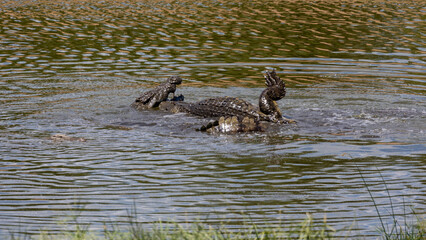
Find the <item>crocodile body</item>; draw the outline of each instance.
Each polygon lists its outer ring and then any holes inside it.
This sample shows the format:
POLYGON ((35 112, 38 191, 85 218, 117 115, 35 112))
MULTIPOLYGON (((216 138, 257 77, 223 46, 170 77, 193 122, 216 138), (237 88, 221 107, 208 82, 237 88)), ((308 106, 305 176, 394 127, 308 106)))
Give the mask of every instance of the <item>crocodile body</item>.
POLYGON ((159 106, 160 109, 175 113, 183 112, 207 118, 218 119, 207 124, 196 130, 212 133, 231 133, 242 132, 263 131, 267 127, 261 122, 272 121, 269 116, 259 111, 257 107, 246 101, 238 98, 230 97, 218 97, 203 100, 194 103, 182 102, 171 102, 173 101, 162 102, 159 106))
POLYGON ((264 131, 266 128, 264 122, 255 120, 255 119, 248 117, 244 117, 243 119, 239 119, 235 116, 231 117, 220 117, 218 121, 211 122, 197 130, 212 133, 230 133, 243 132, 264 131))
POLYGON ((232 97, 218 97, 216 98, 211 98, 192 103, 187 104, 177 102, 173 104, 175 104, 184 106, 184 111, 196 115, 206 117, 231 117, 235 116, 239 118, 250 117, 254 119, 268 121, 268 116, 259 111, 257 107, 246 101, 238 98, 232 97))
POLYGON ((285 83, 276 75, 275 71, 267 72, 265 76, 267 88, 262 92, 259 98, 259 108, 246 101, 235 97, 219 97, 206 99, 195 103, 177 102, 164 102, 160 104, 160 109, 176 112, 185 112, 204 117, 231 117, 235 116, 240 119, 247 117, 252 118, 258 121, 280 122, 284 122, 289 119, 284 118, 281 113, 276 102, 284 97, 286 93, 285 83))

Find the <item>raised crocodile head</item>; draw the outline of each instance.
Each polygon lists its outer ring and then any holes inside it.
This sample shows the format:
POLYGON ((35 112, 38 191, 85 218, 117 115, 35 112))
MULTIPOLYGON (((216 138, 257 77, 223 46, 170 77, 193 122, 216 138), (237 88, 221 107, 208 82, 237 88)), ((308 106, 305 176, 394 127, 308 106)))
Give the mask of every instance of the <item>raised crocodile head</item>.
POLYGON ((169 83, 178 85, 182 83, 182 78, 178 76, 172 76, 168 78, 167 81, 169 83))

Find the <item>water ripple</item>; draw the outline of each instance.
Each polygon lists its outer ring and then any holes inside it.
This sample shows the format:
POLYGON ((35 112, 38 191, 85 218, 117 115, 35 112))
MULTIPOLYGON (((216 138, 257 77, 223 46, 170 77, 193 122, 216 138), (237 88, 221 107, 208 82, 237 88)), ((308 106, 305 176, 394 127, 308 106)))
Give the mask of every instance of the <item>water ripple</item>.
POLYGON ((207 221, 214 224, 230 219, 230 227, 241 228, 244 210, 256 223, 287 221, 293 224, 310 212, 321 218, 326 213, 329 223, 339 229, 350 226, 356 217, 359 235, 375 237, 378 218, 360 175, 361 171, 385 218, 389 220, 389 192, 398 217, 403 218, 408 205, 424 213, 425 179, 425 58, 424 35, 422 31, 425 4, 421 1, 378 2, 302 1, 295 2, 231 1, 183 1, 166 3, 159 1, 51 1, 40 4, 36 1, 3 1, 0 5, 0 169, 2 176, 0 183, 0 236, 8 236, 9 232, 37 233, 40 228, 59 232, 58 222, 79 211, 82 221, 99 230, 107 220, 127 226, 126 212, 135 204, 143 222, 172 219, 189 222, 209 214, 207 221), (136 112, 128 106, 139 93, 156 85, 170 75, 182 75, 184 83, 178 90, 189 101, 224 95, 241 97, 255 104, 265 84, 261 72, 274 67, 287 83, 288 95, 278 103, 284 114, 298 120, 298 126, 282 126, 265 133, 213 136, 193 131, 207 120, 180 114, 172 114, 159 111, 136 112), (58 132, 85 141, 54 142, 49 138, 58 132))

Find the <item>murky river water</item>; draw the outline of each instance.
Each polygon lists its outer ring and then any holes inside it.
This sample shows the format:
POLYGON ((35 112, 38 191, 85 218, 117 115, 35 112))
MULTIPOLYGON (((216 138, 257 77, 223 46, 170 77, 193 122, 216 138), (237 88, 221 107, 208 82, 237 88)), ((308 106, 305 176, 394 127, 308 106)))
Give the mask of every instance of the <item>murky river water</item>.
POLYGON ((419 212, 425 212, 426 182, 426 62, 425 1, 316 1, 136 1, 117 1, 1 1, 0 13, 0 236, 9 236, 9 232, 35 233, 42 229, 56 231, 62 218, 80 212, 80 222, 90 222, 95 230, 110 220, 125 225, 127 212, 135 204, 143 222, 160 220, 192 221, 200 218, 212 223, 229 220, 228 224, 237 227, 248 213, 255 222, 272 224, 280 221, 297 222, 308 212, 321 219, 326 214, 329 223, 338 229, 349 228, 356 221, 351 234, 369 237, 377 234, 378 217, 358 170, 362 172, 383 215, 392 214, 383 178, 391 195, 395 214, 401 217, 411 206, 419 212), (257 104, 257 98, 264 87, 262 72, 274 67, 287 84, 287 96, 278 102, 282 112, 298 121, 297 126, 280 126, 266 133, 231 135, 211 135, 194 131, 207 120, 180 114, 175 115, 160 111, 137 112, 128 106, 143 91, 156 85, 170 75, 181 75, 185 80, 176 93, 185 95, 186 102, 214 96, 236 96, 257 104), (87 140, 57 142, 50 140, 50 136, 60 133, 87 140))

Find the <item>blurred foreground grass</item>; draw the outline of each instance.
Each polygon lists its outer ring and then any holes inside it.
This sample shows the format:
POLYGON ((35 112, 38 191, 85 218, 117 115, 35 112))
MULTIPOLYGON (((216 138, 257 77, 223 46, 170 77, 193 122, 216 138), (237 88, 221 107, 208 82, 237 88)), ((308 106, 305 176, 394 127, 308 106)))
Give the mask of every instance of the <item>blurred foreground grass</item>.
MULTIPOLYGON (((305 220, 297 224, 289 226, 280 225, 271 227, 259 226, 253 223, 248 218, 243 225, 247 227, 238 230, 229 228, 224 225, 219 226, 200 223, 182 224, 170 222, 164 223, 160 221, 153 223, 152 227, 148 228, 144 225, 136 220, 136 215, 130 216, 128 227, 118 227, 113 224, 104 224, 104 231, 95 231, 89 230, 89 224, 84 224, 78 223, 76 218, 74 223, 70 223, 76 228, 72 230, 67 230, 60 233, 53 233, 41 231, 39 235, 29 236, 21 236, 17 237, 12 234, 10 238, 12 240, 30 239, 45 240, 152 240, 165 240, 176 239, 199 240, 252 239, 260 240, 273 239, 281 239, 285 240, 290 239, 365 239, 362 237, 352 237, 351 229, 338 232, 327 224, 326 217, 321 221, 315 221, 311 215, 307 214, 305 220)), ((414 222, 393 226, 391 231, 379 228, 382 234, 378 239, 395 240, 424 240, 426 236, 426 220, 417 216, 414 222)))

